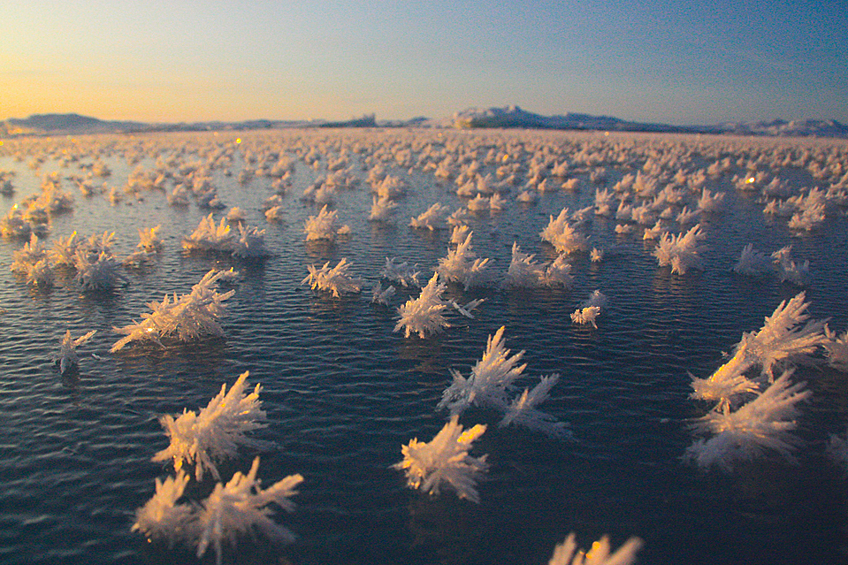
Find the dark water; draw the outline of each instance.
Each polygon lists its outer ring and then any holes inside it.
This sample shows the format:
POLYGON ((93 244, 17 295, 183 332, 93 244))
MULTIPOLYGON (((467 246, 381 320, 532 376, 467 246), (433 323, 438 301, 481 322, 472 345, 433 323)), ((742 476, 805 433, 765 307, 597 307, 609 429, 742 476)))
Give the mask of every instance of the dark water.
MULTIPOLYGON (((430 174, 385 164, 410 184, 390 227, 367 222, 371 197, 360 166, 361 187, 339 192, 334 206, 353 234, 332 245, 306 243, 302 222, 320 208, 298 197, 319 173, 298 160, 282 223, 267 224, 259 206, 273 192, 267 176, 238 183, 249 136, 230 164, 212 170, 213 183, 224 203, 247 210, 247 223, 266 228, 266 245, 276 255, 262 262, 242 263, 225 257, 184 256, 179 243, 209 211, 168 206, 163 192, 148 192, 112 206, 102 195, 84 199, 66 179, 62 186, 76 198, 73 212, 52 218, 49 238, 116 231, 115 253, 122 256, 135 250, 138 228, 162 224, 163 254, 150 269, 127 272, 129 284, 111 293, 81 293, 71 280, 58 279, 55 288, 35 292, 8 268, 21 241, 0 239, 0 563, 198 563, 191 547, 150 544, 131 530, 135 511, 153 495, 154 480, 171 472, 150 458, 169 443, 157 417, 200 407, 246 369, 259 384, 269 426, 253 435, 278 445, 261 455, 259 474, 266 486, 293 472, 304 475, 295 513, 277 517, 299 537, 287 548, 245 536, 223 558, 232 563, 546 564, 556 544, 573 530, 584 548, 607 532, 616 547, 633 534, 646 540, 639 562, 661 564, 786 564, 847 562, 846 476, 824 455, 828 434, 844 432, 848 418, 848 376, 825 368, 802 368, 796 373, 815 393, 799 422, 798 465, 771 456, 726 474, 685 466, 679 458, 694 439, 687 424, 706 410, 688 399, 690 377, 710 374, 745 331, 755 331, 780 302, 801 290, 772 276, 752 280, 729 271, 746 242, 768 253, 791 242, 795 259, 810 259, 812 279, 806 290, 811 314, 841 331, 848 327, 848 223, 844 214, 829 218, 819 231, 794 238, 783 220, 765 220, 760 203, 734 190, 727 174, 706 187, 726 192, 727 211, 701 222, 708 236, 704 270, 676 276, 659 267, 641 238, 614 234, 615 220, 596 218, 589 229, 592 244, 607 250, 604 262, 591 265, 585 255, 574 258, 575 285, 569 290, 449 289, 458 302, 485 297, 474 320, 459 319, 443 334, 422 340, 393 333, 397 307, 410 294, 401 290, 389 309, 370 304, 370 292, 334 300, 300 285, 308 264, 348 259, 370 289, 389 255, 421 266, 425 280, 446 250, 450 232, 417 232, 405 224, 437 200, 455 209, 462 202, 430 174), (577 442, 567 444, 518 428, 498 429, 496 413, 469 411, 462 424, 490 423, 473 453, 489 453, 490 471, 480 486, 480 505, 457 499, 449 490, 436 499, 406 488, 402 474, 390 467, 401 459, 400 447, 414 437, 429 441, 447 418, 434 410, 450 379, 450 367, 466 373, 484 352, 487 337, 504 324, 509 348, 526 351, 525 387, 553 371, 563 375, 542 409, 571 424, 577 442), (167 293, 186 293, 211 267, 240 270, 223 324, 227 338, 179 347, 133 348, 107 353, 118 337, 110 329, 136 320, 167 293), (67 328, 76 336, 98 329, 95 339, 82 347, 79 376, 62 379, 51 361, 67 328), (572 325, 568 314, 596 287, 611 299, 595 329, 572 325)), ((536 205, 515 204, 500 214, 478 214, 471 223, 474 249, 505 274, 513 241, 542 260, 554 257, 538 236, 551 214, 592 204, 595 190, 586 181, 579 192, 544 194, 536 205)), ((215 136, 88 139, 114 173, 104 181, 120 188, 137 164, 153 169, 156 158, 180 150, 179 162, 199 159, 197 149, 231 147, 235 134, 215 136), (137 154, 138 163, 127 162, 127 147, 137 154)), ((14 197, 0 197, 3 212, 39 188, 42 173, 77 174, 90 153, 64 167, 40 145, 28 147, 6 141, 0 170, 16 170, 14 197), (47 158, 36 173, 26 166, 34 152, 47 158), (21 163, 11 159, 15 148, 25 152, 21 163)), ((359 133, 327 133, 305 136, 326 159, 359 142, 365 149, 350 161, 361 165, 372 147, 359 133)), ((294 156, 300 134, 280 133, 249 139, 253 152, 275 143, 294 156)), ((223 477, 248 469, 255 453, 247 451, 220 466, 223 477)), ((211 480, 189 487, 188 495, 200 501, 213 487, 211 480)), ((814 183, 802 170, 784 173, 798 187, 814 183)), ((608 187, 627 170, 609 165, 608 187)), ((403 134, 377 133, 380 142, 403 134)), ((212 550, 200 561, 215 562, 212 550)))

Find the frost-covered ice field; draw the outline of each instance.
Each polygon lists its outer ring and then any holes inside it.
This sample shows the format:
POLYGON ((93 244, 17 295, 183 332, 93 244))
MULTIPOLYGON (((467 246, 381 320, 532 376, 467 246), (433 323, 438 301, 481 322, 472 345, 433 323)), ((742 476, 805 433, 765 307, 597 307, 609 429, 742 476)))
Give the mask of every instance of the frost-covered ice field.
POLYGON ((848 465, 848 268, 848 145, 844 141, 508 131, 313 130, 6 139, 0 149, 0 361, 0 560, 4 563, 370 563, 526 564, 567 563, 605 535, 623 562, 666 564, 758 564, 839 563, 848 560, 846 493, 848 465))

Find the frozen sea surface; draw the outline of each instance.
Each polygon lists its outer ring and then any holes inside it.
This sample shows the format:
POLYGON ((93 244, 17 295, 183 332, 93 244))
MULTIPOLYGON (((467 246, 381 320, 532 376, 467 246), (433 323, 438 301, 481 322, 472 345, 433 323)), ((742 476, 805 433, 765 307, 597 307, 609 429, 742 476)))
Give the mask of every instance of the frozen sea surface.
MULTIPOLYGON (((571 530, 584 548, 607 532, 616 547, 633 534, 646 540, 638 562, 661 565, 845 563, 848 559, 845 473, 824 454, 829 434, 844 432, 848 418, 848 376, 825 367, 800 367, 795 378, 808 381, 814 399, 804 406, 798 433, 804 441, 795 464, 767 456, 727 474, 681 463, 681 456, 694 439, 688 424, 708 408, 690 400, 689 372, 702 378, 712 373, 744 332, 757 330, 777 305, 802 290, 773 276, 749 279, 730 272, 745 243, 768 253, 790 243, 796 260, 810 260, 809 312, 841 332, 848 328, 848 220, 841 211, 808 235, 793 236, 784 220, 764 217, 761 201, 735 189, 730 176, 746 172, 738 165, 705 186, 725 193, 725 213, 705 217, 705 268, 679 276, 659 266, 641 237, 615 234, 615 219, 594 218, 587 230, 591 245, 605 249, 602 263, 573 257, 574 288, 515 290, 450 286, 449 295, 461 303, 485 297, 473 320, 459 318, 442 334, 423 339, 393 333, 399 304, 414 292, 399 289, 389 308, 370 304, 370 293, 388 256, 420 265, 423 284, 447 249, 451 233, 410 230, 408 221, 438 201, 454 210, 464 202, 430 172, 386 160, 385 169, 409 183, 389 226, 367 222, 372 199, 366 181, 370 144, 425 136, 432 143, 470 143, 485 134, 519 147, 541 133, 325 132, 246 133, 234 133, 7 141, 0 149, 0 170, 13 171, 14 196, 0 197, 4 212, 38 190, 44 174, 58 171, 63 189, 74 194, 74 211, 52 218, 45 244, 76 230, 80 236, 116 231, 115 254, 126 257, 138 243, 137 229, 161 224, 164 249, 152 266, 125 272, 130 283, 112 292, 81 293, 71 280, 59 278, 51 290, 33 290, 8 268, 24 241, 0 239, 0 563, 214 563, 212 551, 199 561, 190 546, 149 543, 131 528, 135 513, 172 469, 150 460, 169 443, 157 418, 204 406, 225 384, 249 369, 251 383, 260 383, 269 426, 251 435, 277 444, 261 454, 260 476, 266 486, 294 472, 304 475, 295 512, 277 517, 299 537, 284 548, 246 535, 224 553, 225 563, 364 564, 542 564, 571 530), (503 325, 508 348, 527 351, 524 387, 555 371, 563 375, 542 409, 570 424, 577 442, 561 442, 521 428, 497 428, 498 415, 481 409, 464 413, 463 425, 490 424, 472 453, 489 453, 490 470, 479 486, 480 505, 457 499, 448 489, 435 499, 406 487, 403 474, 391 468, 410 439, 430 440, 449 416, 434 410, 455 368, 466 374, 483 353, 487 337, 503 325), (121 189, 134 168, 155 169, 157 158, 174 154, 178 163, 206 160, 209 151, 227 149, 233 157, 209 172, 222 202, 246 210, 248 224, 266 229, 265 244, 275 255, 261 262, 182 253, 181 242, 209 212, 196 206, 170 207, 163 191, 147 191, 113 205, 102 195, 84 198, 67 177, 84 174, 98 157, 113 173, 94 182, 121 189), (187 293, 210 267, 239 270, 222 324, 227 338, 183 346, 130 348, 110 355, 109 347, 120 337, 110 329, 131 323, 167 293, 187 293), (344 149, 361 185, 338 191, 333 207, 352 234, 331 244, 306 242, 302 225, 321 208, 299 196, 344 149), (246 156, 279 144, 296 164, 281 223, 266 223, 260 205, 273 191, 268 176, 238 182, 246 156), (364 293, 333 299, 301 285, 308 264, 336 263, 345 256, 366 285, 364 293), (52 362, 67 329, 76 337, 97 328, 94 339, 80 348, 79 375, 61 378, 52 362), (572 325, 569 315, 596 288, 610 299, 594 327, 572 325), (321 159, 316 170, 295 154, 312 146, 321 159), (64 155, 83 145, 79 158, 61 160, 64 155), (36 171, 27 166, 36 155, 44 159, 36 171)), ((607 181, 592 186, 588 168, 574 168, 581 189, 541 194, 536 204, 511 203, 504 212, 473 215, 473 249, 505 274, 513 241, 542 261, 556 257, 538 234, 565 205, 573 211, 593 203, 595 187, 608 187, 645 164, 637 161, 607 165, 607 181)), ((245 450, 219 467, 224 478, 248 469, 256 453, 245 450)), ((822 185, 804 170, 788 168, 776 173, 794 188, 822 185)), ((563 139, 611 144, 599 134, 545 134, 540 139, 555 146, 563 139)), ((739 155, 750 140, 726 141, 725 155, 739 155)), ((207 495, 212 481, 188 487, 195 501, 207 495)), ((612 137, 637 145, 678 138, 612 137)), ((803 148, 825 142, 784 140, 766 142, 803 148)))

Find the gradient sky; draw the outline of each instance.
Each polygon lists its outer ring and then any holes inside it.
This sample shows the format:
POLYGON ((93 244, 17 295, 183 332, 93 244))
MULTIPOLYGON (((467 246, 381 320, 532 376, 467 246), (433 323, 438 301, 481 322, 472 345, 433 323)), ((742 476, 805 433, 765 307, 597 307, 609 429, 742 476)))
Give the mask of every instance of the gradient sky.
POLYGON ((182 121, 268 119, 344 119, 375 112, 378 119, 441 118, 468 107, 517 106, 546 115, 576 112, 671 124, 710 124, 724 121, 821 118, 848 122, 848 15, 844 1, 659 1, 625 0, 493 2, 309 1, 124 1, 0 0, 0 119, 43 113, 78 113, 105 119, 175 122, 182 121))

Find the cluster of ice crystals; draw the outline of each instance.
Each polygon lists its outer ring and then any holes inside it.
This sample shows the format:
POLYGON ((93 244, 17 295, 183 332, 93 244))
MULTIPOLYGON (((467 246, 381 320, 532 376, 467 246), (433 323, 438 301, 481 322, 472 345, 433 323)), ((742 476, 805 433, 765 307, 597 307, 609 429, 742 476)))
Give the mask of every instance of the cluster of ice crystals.
POLYGON ((379 280, 372 290, 372 298, 371 302, 377 304, 387 305, 390 298, 395 295, 396 291, 395 287, 391 285, 384 290, 379 280))
POLYGON ((69 371, 77 366, 79 360, 76 352, 76 348, 90 340, 97 332, 97 330, 93 330, 74 340, 69 329, 63 337, 59 355, 56 359, 56 363, 59 365, 60 373, 65 374, 69 371))
POLYGON ((505 278, 502 282, 503 288, 558 287, 569 288, 574 280, 571 274, 571 266, 565 254, 560 254, 554 261, 547 265, 541 264, 534 261, 534 255, 523 253, 515 241, 512 248, 512 259, 505 278))
POLYGON ((408 485, 432 495, 438 495, 444 483, 453 488, 459 498, 464 498, 476 503, 480 501, 476 483, 479 476, 487 470, 486 455, 477 458, 469 455, 472 445, 486 430, 486 426, 478 424, 466 430, 458 423, 458 416, 454 415, 430 442, 426 443, 413 439, 406 445, 402 445, 403 460, 393 467, 405 471, 408 485))
POLYGON ((848 372, 848 330, 844 331, 840 336, 825 325, 825 335, 828 339, 823 344, 828 362, 830 366, 842 372, 848 372))
POLYGON ((806 383, 791 383, 792 370, 787 370, 778 378, 753 399, 733 411, 727 403, 720 409, 712 410, 697 422, 698 429, 713 436, 708 439, 700 439, 687 449, 683 459, 695 462, 700 467, 706 468, 715 465, 729 472, 737 462, 749 461, 769 451, 774 451, 792 461, 792 453, 800 441, 792 432, 796 429, 795 419, 800 413, 797 405, 811 396, 811 391, 804 389, 806 383))
POLYGON ((588 250, 588 238, 583 234, 577 231, 569 222, 569 213, 568 208, 564 208, 556 218, 550 216, 549 223, 539 235, 543 240, 549 242, 560 253, 569 254, 577 252, 584 252, 588 250))
POLYGON ((107 251, 100 251, 96 255, 83 249, 77 249, 75 262, 76 274, 75 278, 83 290, 98 291, 114 289, 122 283, 127 282, 127 278, 120 273, 120 265, 113 255, 107 251))
POLYGON ((307 235, 306 240, 309 241, 326 240, 331 242, 335 240, 337 236, 349 234, 351 229, 346 225, 339 226, 338 215, 337 210, 329 211, 326 203, 320 211, 318 215, 309 217, 304 225, 304 231, 307 235))
POLYGON ((743 249, 737 262, 733 269, 734 272, 744 275, 759 275, 770 271, 772 267, 771 259, 766 255, 754 249, 753 244, 749 242, 743 249))
POLYGON ((239 446, 262 447, 266 443, 249 438, 245 434, 253 430, 265 427, 265 413, 261 408, 259 397, 261 387, 258 383, 252 392, 247 391, 249 371, 245 371, 227 392, 226 383, 222 385, 221 391, 203 408, 198 412, 184 410, 177 418, 166 414, 159 419, 170 440, 170 446, 153 456, 153 461, 172 461, 176 471, 180 471, 184 465, 194 465, 196 480, 202 480, 205 470, 209 470, 216 479, 221 480, 215 462, 236 456, 239 446))
POLYGON ((578 550, 575 533, 570 533, 562 543, 556 546, 548 565, 633 565, 636 561, 636 554, 643 545, 643 541, 637 537, 631 537, 618 549, 612 553, 608 537, 604 536, 599 540, 593 543, 589 551, 578 550))
POLYGON ((445 216, 448 210, 448 207, 437 202, 417 217, 411 219, 410 227, 417 229, 427 229, 432 231, 445 228, 445 216))
POLYGON ((348 272, 351 264, 347 262, 346 258, 342 258, 336 266, 330 269, 328 261, 319 269, 312 265, 307 266, 309 273, 300 284, 309 284, 313 290, 319 290, 332 292, 333 297, 339 298, 341 294, 356 293, 360 293, 362 286, 362 279, 353 276, 348 272))
POLYGON ((782 282, 788 282, 802 287, 807 284, 809 277, 809 261, 806 260, 802 263, 796 263, 791 253, 791 245, 782 248, 772 254, 772 258, 782 282))
POLYGON ((421 272, 417 269, 417 265, 409 266, 407 262, 396 264, 396 259, 386 257, 386 262, 383 269, 380 273, 381 277, 388 279, 390 281, 400 283, 404 288, 412 286, 421 287, 418 278, 421 272))
POLYGON ((439 274, 435 272, 426 286, 422 288, 418 298, 410 299, 397 309, 400 317, 393 331, 404 330, 404 336, 408 338, 412 334, 416 333, 422 339, 431 334, 440 333, 445 328, 451 326, 444 316, 444 312, 450 304, 442 297, 448 286, 439 280, 439 274))
POLYGON ((694 390, 691 397, 697 399, 717 402, 720 408, 735 404, 745 397, 758 391, 760 382, 772 379, 775 365, 787 366, 806 361, 809 355, 815 352, 818 347, 827 347, 829 340, 825 332, 825 322, 812 320, 807 312, 809 305, 805 300, 805 293, 801 292, 789 301, 782 301, 771 315, 765 318, 764 325, 759 331, 744 333, 731 358, 706 380, 693 377, 692 386, 694 390), (760 376, 749 377, 747 373, 754 367, 760 367, 760 376))
POLYGON ((273 503, 290 513, 296 508, 290 498, 299 492, 295 489, 304 480, 300 474, 290 475, 286 477, 264 490, 260 488, 260 480, 256 477, 260 459, 256 457, 247 475, 237 471, 226 484, 218 483, 208 498, 204 500, 197 516, 199 535, 197 550, 198 559, 204 555, 210 544, 214 547, 216 554, 216 563, 220 565, 222 561, 223 542, 234 544, 239 534, 257 531, 272 541, 283 544, 295 541, 295 535, 287 528, 272 520, 273 510, 268 506, 273 503))
POLYGON ((454 417, 472 406, 494 409, 505 414, 499 426, 511 424, 522 425, 547 434, 552 437, 567 438, 570 434, 565 423, 556 421, 552 416, 537 410, 535 406, 547 399, 549 391, 558 380, 560 375, 554 374, 544 378, 530 391, 526 390, 516 398, 510 400, 510 396, 516 388, 514 383, 522 374, 527 364, 519 364, 525 351, 510 356, 510 350, 505 348, 503 337, 504 326, 487 339, 487 348, 482 357, 471 370, 470 374, 466 379, 458 370, 450 369, 453 379, 452 384, 444 391, 437 409, 447 408, 454 417))
POLYGON ((440 259, 436 271, 444 280, 463 284, 466 290, 483 282, 486 275, 486 269, 489 262, 488 258, 483 259, 477 258, 475 253, 471 248, 472 232, 469 232, 465 240, 454 249, 449 251, 447 256, 440 259))
POLYGON ((161 303, 154 301, 147 304, 153 312, 142 314, 143 320, 114 330, 126 336, 114 344, 110 351, 114 353, 133 341, 150 342, 163 346, 163 340, 172 339, 183 342, 187 342, 209 337, 222 337, 224 333, 217 320, 224 312, 224 302, 234 294, 234 290, 219 294, 214 287, 215 283, 224 276, 224 271, 210 270, 192 289, 191 293, 179 297, 175 294, 172 300, 167 294, 161 303))
POLYGON ((221 219, 220 224, 216 224, 211 212, 207 217, 203 218, 193 233, 183 239, 182 245, 185 250, 192 252, 232 252, 234 249, 235 239, 230 227, 225 218, 221 219))
POLYGON ((180 472, 174 477, 168 477, 163 481, 155 478, 155 494, 145 505, 136 511, 136 520, 130 531, 139 531, 149 539, 158 541, 167 540, 169 545, 173 545, 177 539, 190 537, 194 510, 190 504, 178 504, 190 479, 185 473, 180 472))
POLYGON ((606 306, 607 297, 597 289, 589 295, 588 299, 581 303, 576 311, 571 314, 570 316, 573 323, 582 325, 591 324, 595 329, 597 327, 595 320, 601 312, 602 308, 606 306))
POLYGON ((699 243, 706 237, 701 230, 700 224, 696 224, 684 234, 681 233, 677 235, 665 234, 660 239, 657 247, 652 254, 657 258, 659 266, 671 266, 672 273, 683 275, 691 268, 703 269, 701 254, 706 248, 699 243))

